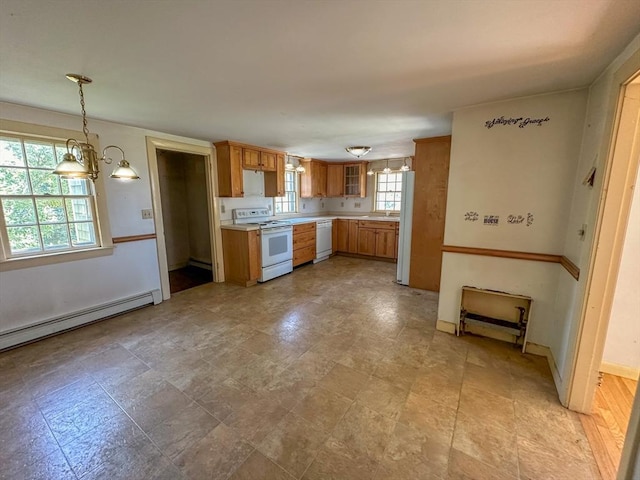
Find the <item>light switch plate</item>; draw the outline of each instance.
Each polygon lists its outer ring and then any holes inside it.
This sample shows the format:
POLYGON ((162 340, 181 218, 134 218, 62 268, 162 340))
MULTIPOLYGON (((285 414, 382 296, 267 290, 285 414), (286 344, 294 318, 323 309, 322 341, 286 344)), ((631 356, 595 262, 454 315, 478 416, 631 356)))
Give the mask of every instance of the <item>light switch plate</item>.
POLYGON ((142 219, 152 219, 153 217, 152 209, 141 209, 142 219))

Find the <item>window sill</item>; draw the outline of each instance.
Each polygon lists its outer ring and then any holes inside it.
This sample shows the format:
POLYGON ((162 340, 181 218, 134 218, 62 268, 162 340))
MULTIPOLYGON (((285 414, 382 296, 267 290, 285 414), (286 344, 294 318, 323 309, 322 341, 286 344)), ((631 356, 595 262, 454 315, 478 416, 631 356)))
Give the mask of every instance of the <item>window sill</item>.
POLYGON ((47 265, 62 263, 99 257, 113 254, 114 246, 105 246, 96 248, 67 252, 53 253, 31 257, 13 258, 0 261, 0 272, 47 265))

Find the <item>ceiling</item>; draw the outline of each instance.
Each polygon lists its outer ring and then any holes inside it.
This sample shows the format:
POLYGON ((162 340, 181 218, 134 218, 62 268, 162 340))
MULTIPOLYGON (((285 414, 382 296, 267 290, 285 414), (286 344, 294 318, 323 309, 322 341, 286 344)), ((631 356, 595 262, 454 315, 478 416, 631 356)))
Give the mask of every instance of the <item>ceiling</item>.
POLYGON ((449 134, 452 110, 474 104, 589 85, 640 31, 640 0, 388 0, 305 1, 301 0, 148 0, 67 0, 61 1, 1 0, 0 27, 0 100, 75 114, 80 113, 76 87, 64 78, 71 71, 92 77, 95 83, 85 88, 88 116, 209 141, 229 139, 287 151, 292 154, 332 160, 349 158, 343 148, 350 145, 371 145, 373 150, 366 159, 401 157, 414 153, 412 139, 449 134))

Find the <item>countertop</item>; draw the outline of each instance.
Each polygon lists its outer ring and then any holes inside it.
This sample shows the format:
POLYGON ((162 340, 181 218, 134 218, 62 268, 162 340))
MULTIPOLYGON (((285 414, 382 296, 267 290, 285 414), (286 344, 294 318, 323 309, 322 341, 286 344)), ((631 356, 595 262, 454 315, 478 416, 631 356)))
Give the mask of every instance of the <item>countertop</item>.
MULTIPOLYGON (((293 225, 309 223, 325 220, 333 220, 337 219, 354 220, 384 221, 399 222, 399 217, 395 216, 373 215, 321 215, 323 216, 303 217, 294 217, 288 218, 276 217, 280 220, 285 220, 289 222, 293 225)), ((223 224, 220 228, 225 229, 247 231, 258 230, 259 228, 257 224, 223 224)))

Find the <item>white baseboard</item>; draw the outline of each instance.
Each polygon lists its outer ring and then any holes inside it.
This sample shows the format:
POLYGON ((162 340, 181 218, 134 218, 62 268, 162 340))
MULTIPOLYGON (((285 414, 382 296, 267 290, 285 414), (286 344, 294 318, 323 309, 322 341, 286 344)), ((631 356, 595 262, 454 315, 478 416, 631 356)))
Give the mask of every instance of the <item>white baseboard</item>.
POLYGON ((526 347, 526 353, 542 356, 546 356, 553 377, 554 383, 558 392, 561 392, 563 387, 562 383, 562 379, 553 356, 551 349, 548 347, 529 342, 527 342, 526 347))
POLYGON ((437 320, 436 327, 437 330, 440 331, 456 335, 456 324, 449 322, 441 320, 437 320))
POLYGON ((638 381, 640 377, 640 368, 635 368, 622 365, 603 362, 600 367, 599 371, 606 373, 626 378, 633 380, 638 381))
POLYGON ((4 332, 0 334, 0 351, 35 340, 92 322, 116 315, 147 305, 160 303, 162 299, 160 290, 155 290, 107 303, 47 320, 38 323, 4 332))

